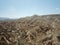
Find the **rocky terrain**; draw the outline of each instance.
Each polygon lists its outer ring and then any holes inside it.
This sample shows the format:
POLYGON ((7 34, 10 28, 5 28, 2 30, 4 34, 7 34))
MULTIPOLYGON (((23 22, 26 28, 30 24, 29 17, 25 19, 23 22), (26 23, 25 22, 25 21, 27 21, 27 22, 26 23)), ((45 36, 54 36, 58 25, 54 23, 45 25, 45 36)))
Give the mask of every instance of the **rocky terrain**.
POLYGON ((60 14, 56 14, 52 15, 53 14, 49 15, 39 16, 35 15, 30 17, 21 18, 16 20, 10 21, 0 21, 0 45, 60 45, 60 14))

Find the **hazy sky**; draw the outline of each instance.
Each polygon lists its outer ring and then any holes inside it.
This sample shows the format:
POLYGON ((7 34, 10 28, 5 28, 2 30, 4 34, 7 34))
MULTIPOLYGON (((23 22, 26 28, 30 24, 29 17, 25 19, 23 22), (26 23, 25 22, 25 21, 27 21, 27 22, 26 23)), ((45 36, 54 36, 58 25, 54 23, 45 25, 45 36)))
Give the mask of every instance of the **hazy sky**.
POLYGON ((17 18, 21 17, 30 16, 36 14, 40 15, 43 14, 53 14, 57 13, 55 14, 60 13, 60 0, 0 0, 0 17, 6 17, 13 18, 17 18))

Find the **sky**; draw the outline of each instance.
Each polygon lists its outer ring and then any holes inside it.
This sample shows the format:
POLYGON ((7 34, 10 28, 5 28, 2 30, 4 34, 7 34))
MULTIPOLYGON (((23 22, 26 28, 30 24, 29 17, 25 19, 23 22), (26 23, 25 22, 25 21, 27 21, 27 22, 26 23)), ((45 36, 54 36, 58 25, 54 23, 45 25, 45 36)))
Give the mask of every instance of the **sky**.
POLYGON ((37 14, 38 15, 51 14, 60 14, 60 0, 0 0, 0 17, 4 17, 13 18, 18 18, 22 17, 31 16, 37 14))

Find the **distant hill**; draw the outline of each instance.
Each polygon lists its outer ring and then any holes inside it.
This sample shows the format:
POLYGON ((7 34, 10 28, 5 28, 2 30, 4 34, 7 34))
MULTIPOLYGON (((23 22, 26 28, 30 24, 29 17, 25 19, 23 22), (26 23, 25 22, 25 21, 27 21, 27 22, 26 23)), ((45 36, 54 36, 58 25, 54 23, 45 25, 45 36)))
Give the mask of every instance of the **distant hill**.
POLYGON ((0 16, 0 20, 9 20, 9 18, 1 17, 0 16))

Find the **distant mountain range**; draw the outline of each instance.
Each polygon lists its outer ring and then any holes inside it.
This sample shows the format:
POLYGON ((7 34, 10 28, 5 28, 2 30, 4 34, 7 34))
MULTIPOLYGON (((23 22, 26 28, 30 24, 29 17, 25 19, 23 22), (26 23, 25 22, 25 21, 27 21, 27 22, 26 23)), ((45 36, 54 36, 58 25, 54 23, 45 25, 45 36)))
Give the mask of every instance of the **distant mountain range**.
POLYGON ((0 17, 0 20, 10 20, 10 18, 2 17, 0 17))

